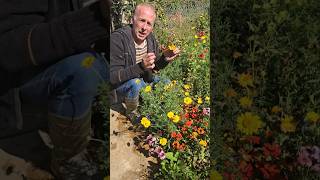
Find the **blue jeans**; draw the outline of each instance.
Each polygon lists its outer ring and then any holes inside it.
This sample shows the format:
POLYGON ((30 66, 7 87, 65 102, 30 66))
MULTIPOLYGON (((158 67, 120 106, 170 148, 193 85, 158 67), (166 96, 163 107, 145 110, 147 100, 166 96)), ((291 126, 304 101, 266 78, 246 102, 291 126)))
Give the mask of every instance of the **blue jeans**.
POLYGON ((97 89, 99 84, 109 79, 108 66, 105 59, 97 53, 86 52, 68 57, 51 66, 35 77, 20 88, 20 95, 21 99, 24 103, 43 106, 48 106, 49 113, 68 118, 80 118, 90 111, 92 102, 97 94, 97 89), (83 64, 85 60, 89 60, 87 64, 83 64))
MULTIPOLYGON (((119 86, 116 90, 117 95, 119 95, 125 98, 126 100, 131 101, 137 100, 139 97, 139 93, 142 88, 143 88, 148 84, 142 79, 144 78, 135 78, 126 82, 119 86)), ((158 76, 154 76, 153 80, 151 84, 156 83, 160 81, 160 79, 158 76)))

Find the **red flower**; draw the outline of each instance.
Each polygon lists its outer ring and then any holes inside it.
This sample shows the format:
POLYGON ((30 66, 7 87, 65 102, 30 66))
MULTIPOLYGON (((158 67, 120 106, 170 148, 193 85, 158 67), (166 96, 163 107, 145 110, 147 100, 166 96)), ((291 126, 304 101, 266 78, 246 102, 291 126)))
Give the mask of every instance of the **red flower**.
POLYGON ((204 59, 205 55, 202 53, 198 55, 199 58, 204 59))
POLYGON ((194 113, 190 116, 193 118, 196 118, 197 116, 198 115, 194 113))
POLYGON ((279 174, 280 171, 277 166, 278 165, 266 164, 264 166, 259 168, 259 169, 262 173, 264 177, 264 178, 268 179, 272 179, 279 174))
POLYGON ((251 164, 246 162, 242 160, 241 162, 240 160, 239 168, 242 173, 245 174, 246 177, 251 177, 253 174, 253 168, 251 164))
POLYGON ((176 136, 176 140, 178 141, 182 139, 182 134, 180 133, 179 132, 176 136))
POLYGON ((188 127, 190 127, 192 125, 193 121, 191 119, 190 121, 188 121, 184 124, 188 127))
POLYGON ((198 112, 198 109, 194 107, 193 109, 192 107, 192 112, 194 113, 198 112))
POLYGON ((204 31, 200 31, 199 33, 198 31, 198 36, 200 36, 200 37, 205 35, 205 32, 204 31))
POLYGON ((181 129, 184 133, 187 129, 186 127, 182 127, 181 129))
POLYGON ((251 144, 260 144, 260 137, 258 136, 249 136, 245 138, 247 139, 246 140, 251 144))
POLYGON ((266 143, 265 145, 264 143, 263 152, 265 156, 266 157, 270 156, 270 155, 276 158, 280 156, 281 152, 280 145, 278 144, 272 144, 266 143))
POLYGON ((189 117, 189 113, 186 113, 185 116, 186 119, 190 118, 189 117))
POLYGON ((177 136, 176 132, 172 132, 171 135, 172 138, 175 138, 177 136))

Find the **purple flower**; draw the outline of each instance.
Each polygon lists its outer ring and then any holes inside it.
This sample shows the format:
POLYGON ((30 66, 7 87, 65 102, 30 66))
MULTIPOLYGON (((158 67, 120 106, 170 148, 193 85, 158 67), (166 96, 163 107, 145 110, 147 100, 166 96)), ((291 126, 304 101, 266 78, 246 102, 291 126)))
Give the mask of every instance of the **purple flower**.
POLYGON ((162 160, 165 159, 165 153, 161 147, 159 146, 157 147, 156 147, 155 151, 160 159, 162 160))
POLYGON ((312 152, 310 156, 314 159, 319 163, 320 163, 320 148, 317 146, 312 146, 311 149, 312 152))
POLYGON ((155 143, 156 142, 156 138, 154 137, 150 134, 147 136, 146 142, 147 140, 148 145, 152 147, 155 143))

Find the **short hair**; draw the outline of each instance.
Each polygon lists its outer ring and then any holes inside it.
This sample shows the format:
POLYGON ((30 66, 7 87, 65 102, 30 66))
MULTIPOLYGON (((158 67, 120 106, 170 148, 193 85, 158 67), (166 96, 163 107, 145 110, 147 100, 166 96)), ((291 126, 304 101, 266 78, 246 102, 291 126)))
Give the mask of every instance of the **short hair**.
POLYGON ((144 7, 142 6, 150 8, 152 11, 153 9, 153 11, 156 17, 156 8, 155 7, 152 3, 144 2, 139 4, 135 7, 133 14, 133 18, 135 16, 139 7, 144 7))

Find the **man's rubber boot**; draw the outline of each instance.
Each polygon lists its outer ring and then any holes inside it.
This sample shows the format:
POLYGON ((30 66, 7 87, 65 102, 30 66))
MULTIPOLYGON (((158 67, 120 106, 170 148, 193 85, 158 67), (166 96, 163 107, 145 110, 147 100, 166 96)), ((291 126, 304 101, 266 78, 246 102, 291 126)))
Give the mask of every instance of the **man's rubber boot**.
POLYGON ((139 117, 138 111, 137 110, 139 103, 139 97, 138 97, 134 99, 128 99, 126 98, 125 100, 126 112, 125 114, 127 118, 129 118, 132 123, 136 123, 136 122, 139 117))
POLYGON ((52 140, 54 147, 51 154, 51 169, 54 175, 59 179, 67 180, 80 179, 96 179, 93 178, 98 171, 98 166, 89 159, 85 148, 88 146, 91 127, 91 111, 79 118, 74 119, 63 117, 58 116, 53 114, 49 114, 48 121, 49 119, 49 134, 52 140))

